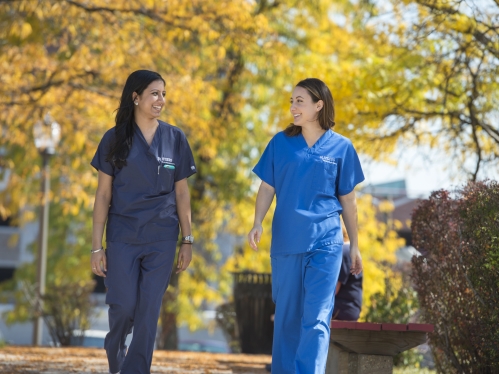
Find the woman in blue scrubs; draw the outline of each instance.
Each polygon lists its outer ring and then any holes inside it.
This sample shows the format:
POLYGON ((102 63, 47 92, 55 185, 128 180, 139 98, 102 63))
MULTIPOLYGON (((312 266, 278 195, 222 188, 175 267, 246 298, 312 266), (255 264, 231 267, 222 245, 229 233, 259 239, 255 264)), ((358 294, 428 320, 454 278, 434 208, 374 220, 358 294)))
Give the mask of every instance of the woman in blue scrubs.
POLYGON ((158 319, 163 296, 168 285, 175 257, 180 224, 182 235, 182 243, 179 250, 176 272, 182 272, 188 267, 192 257, 191 213, 190 200, 187 178, 196 172, 193 156, 185 135, 181 130, 158 119, 165 104, 165 82, 159 74, 151 71, 140 70, 131 74, 125 83, 115 121, 116 125, 105 133, 91 163, 98 171, 98 185, 94 204, 91 264, 92 270, 96 275, 104 277, 107 289, 106 302, 109 306, 108 314, 110 330, 105 341, 110 373, 150 373, 158 319), (125 345, 126 336, 133 331, 133 336, 130 346, 125 345), (102 243, 105 225, 107 250, 102 247, 102 243))
POLYGON ((262 223, 275 195, 277 200, 272 226, 271 258, 272 272, 272 294, 276 307, 274 322, 274 335, 272 357, 272 372, 278 374, 299 373, 324 374, 329 344, 331 316, 334 304, 335 291, 342 259, 342 248, 343 240, 340 219, 342 215, 350 240, 351 272, 358 275, 362 270, 362 261, 358 246, 356 201, 354 189, 364 178, 357 154, 351 142, 346 138, 332 131, 334 124, 334 105, 331 92, 320 79, 310 78, 299 82, 293 91, 290 110, 294 120, 287 128, 273 137, 253 170, 262 180, 257 196, 254 225, 248 236, 249 243, 256 250, 263 231, 262 223))

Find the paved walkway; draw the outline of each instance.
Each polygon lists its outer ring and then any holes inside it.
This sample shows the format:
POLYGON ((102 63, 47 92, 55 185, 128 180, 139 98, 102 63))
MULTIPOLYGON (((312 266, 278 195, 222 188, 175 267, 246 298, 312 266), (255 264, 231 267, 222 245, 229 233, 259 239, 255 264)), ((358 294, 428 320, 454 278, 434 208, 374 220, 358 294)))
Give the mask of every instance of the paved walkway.
MULTIPOLYGON (((40 348, 20 346, 7 346, 0 349, 0 373, 10 374, 25 373, 56 374, 77 373, 81 374, 94 373, 108 373, 107 362, 104 350, 100 349, 70 347, 72 348, 54 348, 44 347, 40 348)), ((152 364, 151 373, 220 374, 229 374, 234 373, 243 374, 263 374, 268 373, 265 369, 265 364, 270 363, 272 357, 264 355, 220 354, 189 352, 155 351, 152 364)))

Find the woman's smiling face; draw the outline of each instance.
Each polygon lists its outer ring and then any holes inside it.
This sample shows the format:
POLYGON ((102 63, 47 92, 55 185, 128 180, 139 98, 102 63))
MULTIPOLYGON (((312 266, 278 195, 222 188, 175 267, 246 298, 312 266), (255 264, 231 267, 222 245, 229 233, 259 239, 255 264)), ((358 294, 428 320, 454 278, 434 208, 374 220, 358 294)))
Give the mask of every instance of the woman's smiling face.
POLYGON ((294 125, 298 126, 302 126, 311 123, 318 122, 317 118, 317 114, 322 107, 322 100, 317 101, 319 102, 314 103, 310 94, 305 88, 298 86, 294 88, 290 102, 291 104, 290 111, 293 116, 294 120, 294 125))
POLYGON ((166 95, 164 82, 160 80, 156 80, 151 83, 142 93, 141 95, 136 95, 134 99, 136 114, 149 118, 158 118, 164 106, 165 102, 165 95, 166 95))

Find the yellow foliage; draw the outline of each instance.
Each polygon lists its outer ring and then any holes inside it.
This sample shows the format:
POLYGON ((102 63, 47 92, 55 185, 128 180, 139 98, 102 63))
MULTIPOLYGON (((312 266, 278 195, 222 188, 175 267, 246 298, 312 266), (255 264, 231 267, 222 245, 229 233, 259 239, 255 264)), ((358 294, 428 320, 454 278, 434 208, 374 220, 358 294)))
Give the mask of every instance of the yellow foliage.
POLYGON ((393 211, 394 207, 393 202, 392 202, 388 200, 383 200, 378 204, 378 208, 381 213, 387 213, 393 211))
MULTIPOLYGON (((48 111, 62 127, 62 138, 55 157, 51 158, 52 205, 51 234, 54 239, 49 249, 50 282, 71 274, 71 278, 88 279, 92 276, 86 265, 91 241, 91 213, 98 174, 88 165, 104 132, 114 126, 114 114, 125 79, 135 69, 149 69, 159 71, 166 81, 166 106, 161 119, 181 128, 187 135, 198 165, 198 173, 189 180, 192 193, 194 235, 197 239, 191 269, 180 276, 178 307, 180 321, 197 328, 201 320, 197 314, 200 305, 215 305, 229 296, 231 282, 230 272, 245 269, 268 272, 270 268, 269 256, 271 211, 264 224, 265 231, 257 253, 244 243, 220 270, 218 262, 220 255, 214 242, 218 232, 225 231, 244 237, 252 225, 255 180, 250 171, 270 135, 289 124, 289 96, 294 83, 306 77, 315 76, 324 80, 331 87, 336 104, 336 131, 352 139, 358 150, 378 158, 394 150, 396 138, 373 142, 372 134, 378 132, 381 118, 391 107, 384 97, 398 90, 391 82, 403 69, 381 74, 378 66, 387 62, 388 42, 374 39, 372 30, 357 28, 354 13, 361 10, 362 4, 311 0, 278 2, 237 0, 149 0, 138 3, 123 0, 41 1, 0 2, 0 148, 6 150, 5 163, 12 171, 7 190, 0 193, 0 212, 27 221, 35 218, 33 214, 16 215, 25 207, 39 205, 40 157, 33 144, 32 125, 48 111), (347 24, 339 25, 330 17, 331 11, 344 15, 347 24), (76 244, 70 246, 66 241, 69 236, 77 237, 76 244)), ((387 228, 375 222, 373 210, 366 196, 359 199, 360 246, 365 259, 366 297, 380 289, 385 271, 379 264, 392 261, 397 240, 387 228)), ((409 90, 405 100, 418 100, 409 90)))
POLYGON ((363 312, 369 307, 371 296, 378 292, 384 293, 385 289, 385 285, 384 280, 386 275, 391 273, 387 265, 395 262, 395 252, 402 244, 402 240, 397 238, 396 233, 389 228, 386 224, 377 221, 375 217, 375 210, 370 195, 365 195, 358 198, 359 226, 359 248, 362 254, 364 267, 363 282, 364 287, 363 298, 363 312))

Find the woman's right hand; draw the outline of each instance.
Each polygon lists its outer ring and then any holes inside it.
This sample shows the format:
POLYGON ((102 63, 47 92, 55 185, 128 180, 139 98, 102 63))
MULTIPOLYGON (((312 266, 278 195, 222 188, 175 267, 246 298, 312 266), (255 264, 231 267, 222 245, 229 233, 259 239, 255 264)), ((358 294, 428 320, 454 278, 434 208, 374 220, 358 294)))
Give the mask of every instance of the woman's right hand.
POLYGON ((248 241, 250 245, 255 251, 258 250, 257 244, 258 244, 261 238, 263 232, 263 228, 262 225, 260 225, 256 224, 251 230, 248 235, 248 241))
POLYGON ((91 254, 91 262, 92 272, 97 275, 102 277, 106 277, 105 271, 106 273, 107 269, 107 262, 106 255, 104 250, 91 254))

